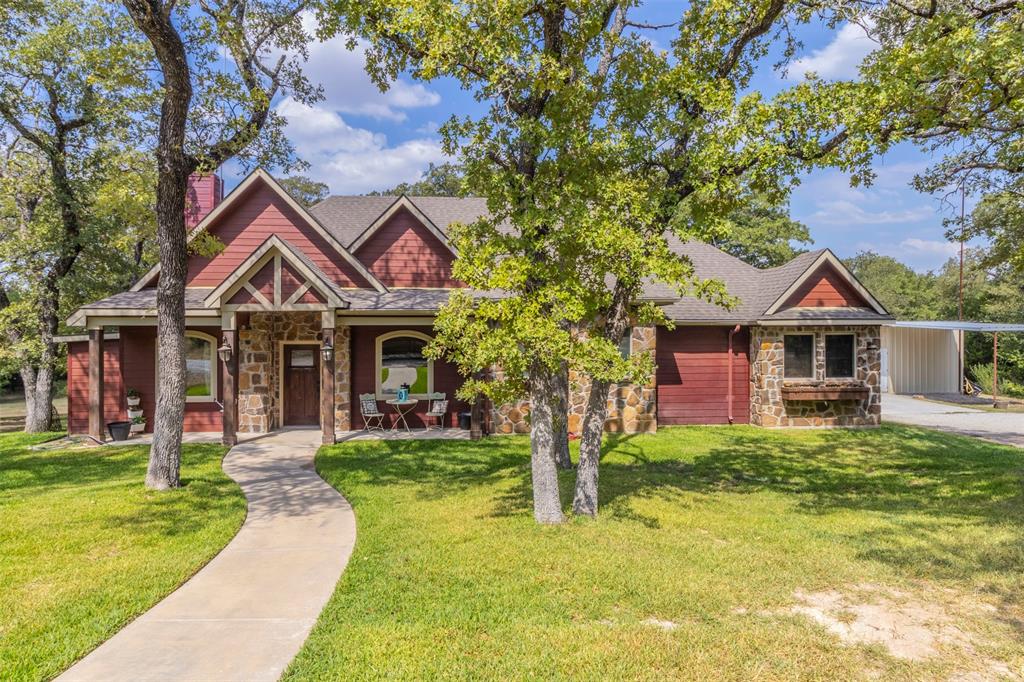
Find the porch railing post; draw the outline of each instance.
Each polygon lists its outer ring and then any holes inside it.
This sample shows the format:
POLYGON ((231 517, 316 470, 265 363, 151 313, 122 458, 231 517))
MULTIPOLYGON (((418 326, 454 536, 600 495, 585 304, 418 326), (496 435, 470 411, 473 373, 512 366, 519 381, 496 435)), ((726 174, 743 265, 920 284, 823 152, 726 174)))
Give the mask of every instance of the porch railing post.
POLYGON ((104 442, 104 335, 103 328, 89 329, 88 353, 89 357, 88 368, 88 435, 93 439, 99 442, 104 442))

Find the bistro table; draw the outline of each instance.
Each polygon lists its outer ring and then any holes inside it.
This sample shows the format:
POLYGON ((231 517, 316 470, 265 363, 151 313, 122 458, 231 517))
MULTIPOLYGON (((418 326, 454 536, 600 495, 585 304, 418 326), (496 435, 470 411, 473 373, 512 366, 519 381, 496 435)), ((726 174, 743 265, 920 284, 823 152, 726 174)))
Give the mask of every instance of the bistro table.
POLYGON ((398 431, 400 424, 406 428, 407 432, 412 432, 406 420, 406 416, 414 410, 420 400, 411 398, 404 400, 392 399, 384 402, 393 407, 397 416, 394 424, 390 431, 398 431))

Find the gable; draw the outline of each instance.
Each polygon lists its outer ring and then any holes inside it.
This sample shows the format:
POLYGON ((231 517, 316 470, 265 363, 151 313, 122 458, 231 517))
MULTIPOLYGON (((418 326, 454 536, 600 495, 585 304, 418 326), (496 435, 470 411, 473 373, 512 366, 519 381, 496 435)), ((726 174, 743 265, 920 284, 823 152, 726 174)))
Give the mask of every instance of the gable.
POLYGON ((828 307, 832 308, 845 307, 867 308, 872 307, 870 302, 860 295, 849 282, 845 276, 841 273, 830 263, 823 263, 807 277, 793 293, 787 298, 782 307, 786 308, 797 307, 828 307))
POLYGON ((362 241, 357 244, 354 254, 376 278, 389 287, 433 287, 442 288, 459 286, 452 278, 451 271, 454 255, 448 246, 444 243, 410 211, 403 207, 396 211, 362 241))
POLYGON ((257 183, 231 209, 218 217, 207 230, 224 244, 224 249, 213 258, 190 255, 186 285, 196 287, 218 286, 272 234, 282 238, 300 250, 339 287, 366 287, 372 285, 324 237, 315 230, 276 192, 266 184, 257 183))
POLYGON ((286 242, 275 235, 270 237, 231 273, 220 285, 207 295, 204 301, 207 306, 227 305, 231 310, 269 310, 321 308, 328 305, 332 307, 347 307, 347 303, 327 276, 286 242))

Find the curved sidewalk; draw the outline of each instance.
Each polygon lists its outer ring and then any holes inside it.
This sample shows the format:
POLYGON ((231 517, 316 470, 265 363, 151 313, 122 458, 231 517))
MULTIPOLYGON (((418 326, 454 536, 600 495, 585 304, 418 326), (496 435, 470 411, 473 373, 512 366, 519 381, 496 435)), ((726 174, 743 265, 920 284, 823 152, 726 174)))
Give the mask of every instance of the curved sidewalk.
POLYGON ((322 438, 319 430, 292 430, 278 432, 234 446, 224 459, 224 471, 241 485, 248 501, 248 514, 240 531, 217 556, 186 583, 57 678, 62 681, 81 680, 277 680, 303 644, 348 561, 356 536, 354 515, 348 502, 314 472, 313 458, 322 438))

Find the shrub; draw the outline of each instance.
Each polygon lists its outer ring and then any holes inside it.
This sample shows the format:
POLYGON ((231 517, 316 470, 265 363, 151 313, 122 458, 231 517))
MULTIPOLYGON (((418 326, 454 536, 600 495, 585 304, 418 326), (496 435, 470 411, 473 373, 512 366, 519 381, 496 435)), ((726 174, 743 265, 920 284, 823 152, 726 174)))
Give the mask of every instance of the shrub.
MULTIPOLYGON (((979 363, 970 367, 970 373, 974 381, 980 385, 983 392, 990 395, 993 395, 993 382, 994 368, 992 363, 987 364, 979 363)), ((1000 377, 998 386, 1000 394, 1004 393, 1006 382, 1002 377, 1000 377)))

